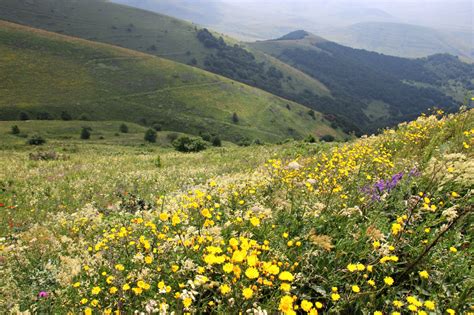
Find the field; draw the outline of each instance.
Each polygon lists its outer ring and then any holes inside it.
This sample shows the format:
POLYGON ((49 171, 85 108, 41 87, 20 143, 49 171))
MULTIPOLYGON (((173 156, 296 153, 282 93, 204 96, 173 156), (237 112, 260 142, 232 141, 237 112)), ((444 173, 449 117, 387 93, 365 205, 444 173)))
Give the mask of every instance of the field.
POLYGON ((308 143, 291 141, 284 144, 241 147, 229 144, 194 154, 178 153, 169 148, 164 133, 158 145, 146 145, 138 141, 142 126, 130 125, 130 135, 115 136, 117 122, 72 122, 72 127, 66 127, 67 122, 56 122, 49 133, 37 122, 14 122, 26 132, 44 131, 49 141, 41 147, 27 146, 19 136, 6 134, 13 122, 1 123, 0 177, 0 309, 12 312, 108 314, 154 313, 247 313, 260 314, 281 312, 287 314, 462 314, 474 311, 472 262, 473 254, 472 243, 474 112, 465 110, 456 114, 445 115, 437 112, 383 133, 345 143, 308 143), (79 140, 76 129, 83 123, 91 123, 96 133, 90 142, 79 140), (48 161, 34 160, 37 151, 58 153, 48 161))
POLYGON ((318 112, 315 117, 308 116, 308 108, 257 89, 193 67, 134 51, 47 32, 0 21, 0 79, 3 83, 0 104, 0 120, 16 120, 20 111, 27 112, 31 119, 47 114, 49 119, 59 119, 63 111, 76 120, 85 114, 90 120, 123 120, 144 125, 160 124, 164 129, 195 134, 203 130, 220 135, 223 139, 237 141, 244 138, 275 142, 291 137, 303 138, 309 133, 319 136, 327 134, 342 137, 343 133, 332 129, 318 112), (239 116, 238 123, 232 121, 233 113, 239 116))

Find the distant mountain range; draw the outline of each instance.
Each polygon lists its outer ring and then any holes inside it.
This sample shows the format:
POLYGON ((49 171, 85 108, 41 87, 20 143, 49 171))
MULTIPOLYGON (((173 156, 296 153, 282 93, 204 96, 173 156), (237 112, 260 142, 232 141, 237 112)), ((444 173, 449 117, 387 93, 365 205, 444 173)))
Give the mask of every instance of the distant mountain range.
MULTIPOLYGON (((172 128, 194 133, 203 128, 222 133, 228 138, 237 139, 240 133, 248 137, 255 131, 260 137, 274 140, 286 137, 301 137, 306 133, 328 133, 337 134, 354 132, 359 135, 412 118, 431 107, 438 106, 449 110, 457 107, 474 85, 473 66, 460 61, 456 56, 440 55, 414 60, 388 56, 340 45, 305 31, 291 32, 277 40, 243 43, 224 35, 172 17, 102 0, 0 0, 0 19, 66 35, 126 48, 129 54, 140 52, 141 56, 154 56, 174 61, 167 64, 160 58, 161 65, 150 66, 151 73, 145 75, 142 70, 148 65, 131 63, 128 57, 115 59, 121 72, 104 72, 103 77, 97 77, 92 55, 82 61, 80 54, 75 54, 71 61, 88 73, 92 70, 94 86, 106 85, 102 89, 90 91, 113 99, 114 93, 130 93, 137 96, 141 101, 117 101, 121 114, 135 121, 149 116, 148 123, 153 120, 172 128), (243 119, 237 124, 229 120, 235 111, 243 119), (126 109, 134 106, 145 110, 128 114, 126 109), (153 94, 169 87, 175 93, 170 92, 153 94), (124 85, 129 70, 131 83, 124 85), (210 72, 197 72, 196 67, 210 72), (152 93, 144 98, 140 93, 152 93)), ((20 108, 11 94, 2 104, 4 118, 20 108)), ((59 102, 68 103, 74 98, 52 102, 47 98, 30 103, 60 110, 59 102)), ((105 113, 113 113, 113 100, 109 102, 104 113, 96 116, 103 120, 105 113)), ((115 63, 101 62, 108 69, 114 68, 115 63)), ((192 11, 199 8, 191 5, 182 7, 192 11)), ((0 38, 0 45, 11 35, 5 34, 6 38, 0 38)), ((86 109, 92 110, 95 103, 91 102, 86 109)), ((38 50, 46 50, 51 45, 46 41, 46 46, 38 50)), ((52 72, 45 77, 50 78, 56 75, 52 72)), ((8 49, 14 49, 10 40, 8 49)), ((52 55, 59 54, 59 47, 52 55)), ((372 13, 378 15, 385 15, 381 12, 372 13)), ((35 33, 30 28, 26 33, 35 33)))

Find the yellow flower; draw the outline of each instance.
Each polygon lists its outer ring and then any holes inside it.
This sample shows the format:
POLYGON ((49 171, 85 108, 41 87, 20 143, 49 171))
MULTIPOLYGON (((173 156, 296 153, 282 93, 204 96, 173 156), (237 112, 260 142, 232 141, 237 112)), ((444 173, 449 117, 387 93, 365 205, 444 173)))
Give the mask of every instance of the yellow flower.
POLYGON ((259 226, 260 224, 260 219, 256 217, 252 217, 250 220, 250 223, 254 226, 259 226))
POLYGON ((109 284, 113 283, 111 282, 116 278, 112 276, 108 276, 106 280, 107 283, 109 284))
POLYGON ((369 285, 372 285, 370 286, 375 287, 375 281, 371 279, 367 281, 369 285))
POLYGON ((402 228, 402 226, 398 223, 393 223, 392 226, 392 233, 393 235, 397 235, 400 231, 402 228))
POLYGON ((280 285, 280 289, 285 292, 289 292, 291 289, 291 285, 288 283, 283 283, 280 285))
POLYGON ((357 265, 353 264, 349 264, 348 263, 347 268, 350 272, 353 272, 357 270, 357 265))
POLYGON ((173 273, 174 271, 174 273, 177 272, 179 270, 179 266, 177 265, 172 265, 171 269, 173 273))
POLYGON ((294 276, 289 272, 288 271, 284 271, 280 273, 279 278, 282 281, 288 281, 290 282, 294 280, 294 276))
POLYGON ((317 309, 322 309, 323 308, 323 304, 320 302, 316 302, 315 305, 317 309))
POLYGON ((254 292, 251 288, 248 287, 246 288, 242 291, 242 293, 245 299, 249 299, 253 296, 254 292))
POLYGON ((84 314, 87 315, 92 315, 92 309, 88 307, 84 310, 84 314))
POLYGON ((304 299, 301 303, 301 307, 304 311, 309 312, 313 306, 313 303, 304 299))
POLYGON ((110 294, 115 294, 118 290, 119 289, 115 287, 111 287, 109 290, 110 294))
POLYGON ((245 274, 249 279, 253 279, 258 278, 259 274, 258 270, 256 268, 250 267, 252 268, 248 268, 245 272, 245 274))
POLYGON ((80 282, 77 282, 73 284, 73 287, 78 288, 76 287, 80 287, 81 283, 80 285, 80 282))
POLYGON ((223 268, 224 272, 229 273, 231 273, 233 270, 234 265, 231 263, 227 263, 223 265, 223 268))
POLYGON ((224 295, 230 292, 231 290, 231 288, 226 284, 224 284, 220 286, 221 295, 222 294, 224 295))
POLYGON ((380 247, 381 245, 379 241, 377 240, 375 240, 372 245, 373 245, 373 248, 376 249, 380 247))
POLYGON ((161 221, 167 221, 169 219, 169 215, 166 213, 160 213, 159 217, 161 221))
POLYGON ((384 279, 384 283, 388 285, 389 286, 393 285, 394 281, 392 277, 385 277, 384 279))
POLYGON ((360 291, 360 287, 356 285, 353 285, 352 287, 352 291, 356 293, 359 293, 360 291))
POLYGON ((137 287, 133 287, 135 288, 132 288, 132 290, 136 295, 140 295, 143 291, 142 288, 137 287))
POLYGON ((420 270, 419 275, 420 277, 426 279, 428 279, 429 275, 427 271, 425 270, 421 271, 420 270))
POLYGON ((372 314, 375 315, 382 315, 384 314, 380 311, 376 311, 372 314))
POLYGON ((115 269, 119 271, 123 271, 125 269, 123 265, 121 264, 116 264, 115 267, 115 269))
POLYGON ((281 310, 284 314, 288 314, 291 311, 293 311, 293 298, 290 296, 285 296, 280 299, 279 310, 281 310))
POLYGON ((82 305, 86 304, 88 301, 88 299, 86 298, 82 298, 80 302, 82 305))
POLYGON ((91 291, 92 295, 97 295, 101 292, 101 288, 99 287, 94 287, 91 291))
POLYGON ((184 299, 183 302, 184 307, 187 308, 192 304, 192 299, 188 297, 184 299))
POLYGON ((455 247, 451 247, 449 248, 450 252, 455 253, 457 252, 457 249, 455 247))
POLYGON ((433 301, 427 300, 424 302, 424 306, 428 309, 431 310, 435 310, 435 303, 433 301))
POLYGON ((398 300, 395 300, 391 303, 397 308, 401 308, 404 304, 404 303, 398 300))
POLYGON ((145 263, 147 264, 151 264, 153 260, 153 257, 151 256, 146 256, 145 259, 145 263))
POLYGON ((331 295, 331 299, 334 301, 338 301, 340 299, 340 295, 337 293, 332 293, 331 295))
POLYGON ((124 284, 122 288, 124 292, 125 291, 126 291, 130 289, 130 285, 127 283, 125 284, 124 284))
POLYGON ((251 255, 247 257, 247 264, 250 266, 256 266, 258 261, 258 259, 256 255, 251 255))
POLYGON ((456 314, 455 310, 451 309, 447 309, 446 312, 450 315, 455 315, 456 314))

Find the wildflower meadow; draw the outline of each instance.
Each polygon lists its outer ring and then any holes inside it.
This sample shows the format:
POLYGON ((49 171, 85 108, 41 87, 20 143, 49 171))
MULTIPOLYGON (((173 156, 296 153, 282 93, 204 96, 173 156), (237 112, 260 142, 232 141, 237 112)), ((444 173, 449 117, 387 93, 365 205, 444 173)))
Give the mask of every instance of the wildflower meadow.
POLYGON ((3 148, 0 158, 1 219, 0 267, 0 312, 19 314, 294 314, 474 314, 473 232, 474 142, 474 110, 464 109, 454 114, 435 112, 381 133, 346 142, 310 143, 294 141, 279 145, 215 148, 199 153, 185 154, 166 149, 159 151, 117 146, 103 147, 85 144, 64 152, 67 158, 51 161, 30 161, 27 149, 3 148))

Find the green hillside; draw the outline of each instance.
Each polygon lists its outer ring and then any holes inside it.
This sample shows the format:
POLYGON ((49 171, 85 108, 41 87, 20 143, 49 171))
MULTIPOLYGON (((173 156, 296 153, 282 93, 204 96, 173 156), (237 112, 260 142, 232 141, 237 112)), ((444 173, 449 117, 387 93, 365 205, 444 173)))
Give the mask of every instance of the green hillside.
MULTIPOLYGON (((216 70, 206 66, 206 60, 215 55, 221 60, 231 63, 232 67, 238 67, 240 71, 226 76, 235 80, 249 84, 286 97, 306 89, 322 95, 330 93, 323 84, 293 68, 284 65, 261 53, 245 53, 249 47, 234 46, 239 42, 225 37, 232 54, 223 54, 220 48, 207 46, 197 38, 201 28, 197 25, 164 15, 101 0, 84 0, 80 1, 64 0, 43 0, 39 1, 17 0, 0 0, 0 19, 50 31, 99 42, 107 43, 155 55, 208 70, 216 70), (277 75, 272 84, 268 84, 276 71, 277 75), (253 69, 258 69, 258 75, 252 73, 253 69)), ((216 39, 224 35, 213 33, 216 39)), ((224 71, 213 71, 216 73, 225 75, 224 71)))
POLYGON ((310 133, 318 135, 331 134, 338 135, 319 114, 309 116, 307 108, 243 84, 188 66, 142 53, 29 28, 6 22, 0 22, 0 80, 2 84, 0 103, 0 120, 17 120, 20 112, 25 112, 32 119, 58 119, 64 111, 74 119, 85 116, 91 120, 120 120, 140 123, 144 125, 159 124, 163 129, 198 134, 201 130, 219 134, 224 139, 236 141, 243 138, 275 141, 291 137, 303 137, 310 133), (238 118, 233 120, 234 112, 238 118))
POLYGON ((373 52, 351 48, 334 43, 304 31, 296 31, 275 40, 251 43, 254 48, 259 49, 302 71, 325 84, 331 91, 334 98, 316 98, 308 95, 306 100, 296 98, 299 103, 310 104, 313 99, 313 108, 319 111, 332 114, 347 121, 355 122, 361 130, 373 131, 381 127, 412 119, 429 108, 436 107, 452 110, 462 103, 468 93, 474 90, 474 66, 461 61, 456 57, 448 55, 436 55, 419 59, 411 59, 389 56, 373 52))

